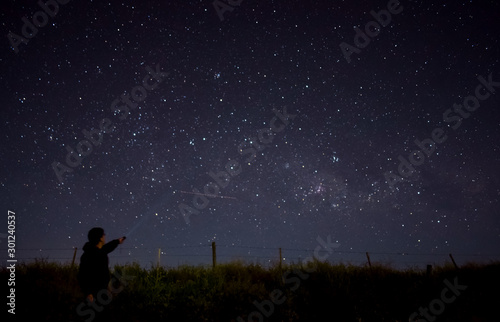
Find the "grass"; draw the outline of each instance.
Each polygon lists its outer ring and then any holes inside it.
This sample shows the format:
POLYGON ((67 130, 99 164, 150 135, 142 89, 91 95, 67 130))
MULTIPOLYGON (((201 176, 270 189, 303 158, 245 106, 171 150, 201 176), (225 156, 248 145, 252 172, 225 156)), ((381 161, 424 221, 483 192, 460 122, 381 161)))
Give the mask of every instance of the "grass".
MULTIPOLYGON (((106 307, 107 321, 237 321, 238 317, 247 322, 249 316, 262 316, 265 321, 321 321, 325 319, 335 321, 408 321, 409 316, 420 307, 428 307, 432 300, 441 298, 442 289, 446 288, 445 280, 468 286, 450 303, 445 305, 443 312, 437 316, 436 321, 480 321, 497 320, 494 310, 500 301, 499 286, 500 263, 485 265, 468 264, 459 270, 449 266, 437 267, 429 277, 425 271, 413 270, 398 271, 384 266, 363 267, 316 262, 304 267, 299 265, 265 268, 259 265, 234 262, 219 265, 215 268, 184 266, 176 268, 163 268, 145 269, 135 264, 114 267, 113 272, 118 276, 123 276, 122 283, 113 283, 115 294, 106 307)), ((77 308, 84 299, 76 281, 77 267, 42 261, 27 264, 18 264, 16 268, 16 312, 18 317, 34 313, 42 321, 81 321, 90 320, 91 314, 77 315, 77 308)), ((8 271, 3 268, 0 274, 7 280, 8 271)))

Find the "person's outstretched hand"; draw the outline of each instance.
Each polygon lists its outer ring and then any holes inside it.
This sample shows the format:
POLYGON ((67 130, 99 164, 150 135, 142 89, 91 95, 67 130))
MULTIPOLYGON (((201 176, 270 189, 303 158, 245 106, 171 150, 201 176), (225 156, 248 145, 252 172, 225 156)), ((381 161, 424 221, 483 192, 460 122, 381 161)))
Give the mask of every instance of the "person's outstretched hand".
POLYGON ((125 236, 118 239, 119 240, 119 244, 122 244, 126 238, 125 236))

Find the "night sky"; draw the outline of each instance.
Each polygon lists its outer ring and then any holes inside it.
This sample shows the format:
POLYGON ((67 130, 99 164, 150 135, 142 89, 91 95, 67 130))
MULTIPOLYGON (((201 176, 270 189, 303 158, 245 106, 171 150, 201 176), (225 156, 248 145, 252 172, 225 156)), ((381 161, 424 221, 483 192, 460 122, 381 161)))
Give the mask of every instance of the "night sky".
POLYGON ((161 247, 163 265, 211 263, 211 242, 216 241, 219 262, 236 259, 264 263, 277 258, 279 246, 288 262, 313 255, 319 237, 340 244, 327 260, 364 265, 366 252, 371 252, 371 260, 400 265, 445 264, 451 252, 460 266, 467 261, 486 262, 500 259, 500 108, 500 5, 495 1, 368 1, 228 1, 157 1, 60 1, 57 11, 50 3, 45 11, 34 1, 12 1, 1 6, 0 68, 2 133, 0 173, 2 216, 0 246, 3 266, 7 257, 7 210, 16 212, 16 257, 28 261, 38 258, 70 262, 76 246, 78 259, 90 227, 103 226, 108 240, 126 235, 128 240, 110 255, 111 263, 139 262, 144 267, 154 262, 161 247))

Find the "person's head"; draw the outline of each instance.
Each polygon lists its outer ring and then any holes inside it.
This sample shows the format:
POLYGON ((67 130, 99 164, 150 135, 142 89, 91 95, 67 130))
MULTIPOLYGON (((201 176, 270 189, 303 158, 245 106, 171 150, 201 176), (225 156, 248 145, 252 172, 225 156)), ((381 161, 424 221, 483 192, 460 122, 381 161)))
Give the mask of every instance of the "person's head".
POLYGON ((89 243, 98 247, 102 246, 105 242, 105 236, 104 229, 103 229, 99 227, 93 227, 88 233, 88 237, 89 243))

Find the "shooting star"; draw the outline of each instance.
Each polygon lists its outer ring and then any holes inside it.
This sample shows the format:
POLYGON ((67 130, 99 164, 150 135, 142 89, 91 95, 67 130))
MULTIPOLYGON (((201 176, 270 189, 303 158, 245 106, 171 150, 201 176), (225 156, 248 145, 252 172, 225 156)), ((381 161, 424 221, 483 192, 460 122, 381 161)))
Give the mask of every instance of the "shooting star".
POLYGON ((237 198, 228 196, 223 196, 211 194, 200 193, 184 191, 178 191, 181 193, 188 194, 199 195, 211 197, 216 198, 221 198, 232 199, 237 200, 237 198))

